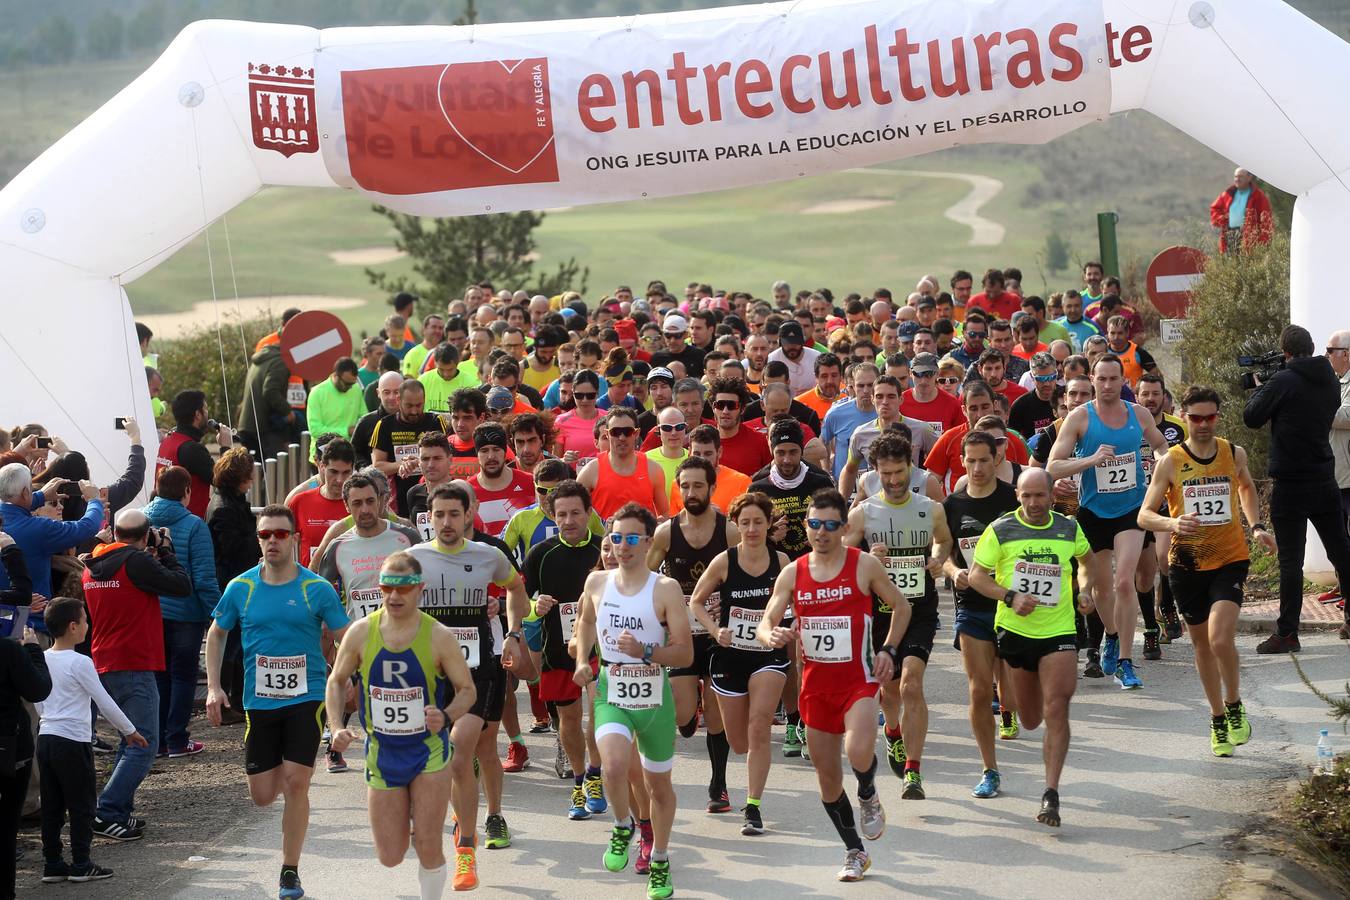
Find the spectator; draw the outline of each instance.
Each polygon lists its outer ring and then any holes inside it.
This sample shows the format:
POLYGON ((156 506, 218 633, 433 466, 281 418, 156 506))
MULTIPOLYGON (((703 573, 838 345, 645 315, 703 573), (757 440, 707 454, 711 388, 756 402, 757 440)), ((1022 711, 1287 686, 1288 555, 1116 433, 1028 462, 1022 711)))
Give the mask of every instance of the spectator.
POLYGON ((240 427, 240 440, 257 452, 259 459, 273 458, 289 443, 293 427, 297 424, 298 415, 288 399, 289 371, 282 357, 279 344, 270 344, 255 351, 246 374, 245 393, 238 420, 240 427))
POLYGON ((155 674, 166 669, 160 595, 184 597, 192 593, 192 578, 177 561, 168 531, 152 532, 144 511, 127 507, 114 520, 114 542, 101 545, 84 558, 83 588, 93 631, 91 646, 93 662, 109 695, 149 744, 139 748, 123 740, 111 773, 99 798, 94 824, 94 833, 121 841, 140 839, 145 824, 132 816, 135 792, 150 770, 159 744, 160 698, 155 674))
POLYGON ((129 745, 145 749, 149 744, 109 695, 100 682, 92 660, 75 648, 89 635, 89 620, 81 600, 60 596, 45 608, 45 624, 55 643, 45 654, 52 686, 49 696, 40 706, 41 724, 36 746, 36 755, 41 775, 42 813, 43 883, 71 879, 81 882, 111 878, 113 871, 97 865, 90 858, 97 791, 92 749, 93 730, 89 713, 91 702, 119 731, 129 745), (70 823, 71 865, 65 863, 61 835, 68 811, 70 823))
MULTIPOLYGON (((216 494, 208 511, 207 525, 211 534, 215 560, 217 584, 224 585, 238 575, 256 566, 261 558, 261 549, 256 538, 256 521, 247 495, 254 479, 253 461, 246 449, 237 447, 221 455, 214 468, 214 483, 216 494)), ((223 711, 223 719, 227 725, 242 721, 243 677, 241 635, 237 627, 232 629, 226 644, 222 674, 222 686, 231 700, 231 708, 223 711)))
MULTIPOLYGON (((213 460, 202 440, 212 423, 208 414, 205 394, 197 390, 186 390, 178 393, 173 400, 171 406, 177 427, 160 443, 155 474, 156 482, 167 467, 176 466, 184 468, 190 474, 193 494, 190 512, 199 518, 203 517, 210 500, 210 489, 212 480, 213 460)), ((215 429, 215 436, 222 449, 232 447, 232 432, 227 426, 219 425, 215 429)))
POLYGON ((194 701, 201 644, 220 594, 211 535, 204 521, 191 512, 194 489, 187 471, 177 466, 166 468, 158 478, 156 496, 144 510, 152 526, 168 532, 183 567, 191 575, 191 589, 185 592, 160 595, 166 667, 157 677, 160 704, 158 752, 175 758, 194 754, 204 749, 201 742, 191 740, 187 727, 194 701))
MULTIPOLYGON (((331 376, 311 389, 308 405, 308 428, 312 434, 333 433, 343 438, 350 438, 357 422, 365 412, 363 397, 359 386, 359 371, 355 360, 349 357, 341 357, 335 363, 331 376)), ((317 447, 311 447, 311 462, 316 458, 317 447)))
MULTIPOLYGON (((25 705, 43 701, 49 696, 52 686, 45 659, 36 634, 30 629, 24 633, 22 646, 15 640, 0 640, 0 733, 13 737, 13 772, 0 773, 0 898, 11 900, 15 895, 15 867, 18 824, 33 771, 34 747, 31 722, 25 705)), ((15 584, 25 580, 21 554, 14 568, 9 568, 16 557, 10 554, 14 542, 6 535, 0 534, 0 555, 15 584)))
POLYGON ((1240 249, 1249 249, 1255 245, 1268 243, 1273 235, 1274 227, 1272 210, 1268 197, 1255 183, 1250 172, 1240 167, 1235 170, 1232 183, 1210 205, 1210 224, 1219 231, 1219 253, 1236 252, 1240 249))
MULTIPOLYGON (((46 598, 51 597, 51 557, 91 540, 103 525, 104 506, 98 495, 98 490, 89 480, 79 482, 79 494, 88 505, 80 520, 67 522, 34 515, 46 502, 45 491, 32 491, 32 473, 23 463, 11 463, 0 468, 0 516, 6 530, 22 551, 32 580, 32 591, 46 598)), ((47 491, 58 492, 65 481, 54 479, 47 484, 47 491)), ((12 587, 6 574, 0 582, 0 588, 12 587)), ((45 632, 45 626, 35 622, 34 629, 45 632)))

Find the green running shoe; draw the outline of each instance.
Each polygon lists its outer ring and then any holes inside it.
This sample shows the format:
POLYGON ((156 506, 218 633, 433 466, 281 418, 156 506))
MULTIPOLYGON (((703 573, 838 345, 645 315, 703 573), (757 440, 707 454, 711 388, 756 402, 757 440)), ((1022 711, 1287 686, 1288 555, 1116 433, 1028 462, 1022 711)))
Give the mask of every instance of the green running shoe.
POLYGON ((899 778, 904 779, 905 765, 907 758, 903 736, 892 738, 887 734, 887 759, 892 772, 899 778))
POLYGON ((785 731, 785 736, 782 748, 782 753, 785 758, 796 758, 801 757, 803 741, 800 731, 801 726, 795 726, 791 723, 787 723, 785 731))
POLYGON ((627 866, 629 858, 629 846, 635 831, 633 826, 621 826, 616 824, 613 828, 608 847, 603 856, 603 864, 608 871, 615 872, 621 871, 627 866))
POLYGON ((1245 711, 1245 706, 1239 702, 1235 707, 1227 707, 1225 715, 1230 739, 1233 746, 1240 746, 1247 743, 1250 739, 1252 731, 1251 725, 1245 711))
POLYGON ((916 770, 909 770, 904 772, 904 786, 900 797, 905 800, 922 800, 926 797, 923 786, 923 778, 920 772, 916 770))
POLYGON ((1020 733, 1020 727, 1016 712, 1008 711, 1005 710, 1002 714, 1002 721, 999 728, 999 736, 1001 740, 1012 740, 1017 738, 1020 733))
POLYGON ((1232 757, 1234 753, 1234 746, 1231 742, 1226 717, 1219 720, 1211 722, 1211 746, 1214 756, 1222 758, 1232 757))
POLYGON ((651 900, 666 900, 674 895, 674 888, 670 870, 670 863, 668 859, 660 861, 653 860, 650 864, 647 897, 651 900))
POLYGON ((502 849, 510 847, 511 843, 510 832, 504 817, 499 814, 493 814, 486 817, 485 829, 486 833, 485 848, 490 849, 502 849))

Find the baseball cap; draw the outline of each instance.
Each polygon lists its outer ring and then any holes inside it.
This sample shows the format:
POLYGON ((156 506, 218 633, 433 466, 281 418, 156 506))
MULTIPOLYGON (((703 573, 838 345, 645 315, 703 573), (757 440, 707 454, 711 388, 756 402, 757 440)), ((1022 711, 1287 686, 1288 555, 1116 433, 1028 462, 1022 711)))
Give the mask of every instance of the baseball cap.
POLYGON ((492 388, 487 395, 487 407, 491 410, 506 410, 514 408, 515 402, 510 390, 499 385, 492 388))
POLYGON ((569 307, 565 307, 560 310, 560 314, 563 316, 564 320, 570 320, 578 315, 577 311, 569 307))
POLYGON ((541 327, 536 334, 534 342, 534 347, 556 347, 561 345, 565 340, 565 334, 560 334, 556 327, 541 327))
POLYGON ((662 366, 658 366, 651 369, 647 376, 648 383, 658 379, 667 381, 673 386, 675 379, 674 375, 669 368, 662 366))
POLYGON ((679 315, 668 315, 665 319, 662 326, 662 330, 664 334, 682 334, 688 331, 688 321, 683 317, 679 315))
POLYGON ((935 373, 938 368, 938 358, 935 354, 924 352, 914 356, 911 363, 911 372, 916 375, 927 373, 935 373))
POLYGON ((827 317, 826 324, 827 331, 831 332, 837 329, 848 327, 845 319, 837 316, 827 317))
POLYGON ((620 304, 617 302, 612 301, 601 306, 598 311, 610 313, 616 315, 622 315, 622 310, 620 304))
POLYGON ((789 321, 783 323, 780 327, 778 335, 780 345, 787 344, 804 345, 805 341, 801 325, 795 321, 789 321))
POLYGON ((930 296, 924 295, 916 302, 916 308, 936 308, 936 299, 930 296))
POLYGON ((643 299, 634 299, 630 305, 631 312, 651 313, 651 307, 647 300, 643 299))
POLYGON ((912 339, 921 326, 916 322, 906 322, 901 324, 898 330, 899 337, 903 339, 912 339))

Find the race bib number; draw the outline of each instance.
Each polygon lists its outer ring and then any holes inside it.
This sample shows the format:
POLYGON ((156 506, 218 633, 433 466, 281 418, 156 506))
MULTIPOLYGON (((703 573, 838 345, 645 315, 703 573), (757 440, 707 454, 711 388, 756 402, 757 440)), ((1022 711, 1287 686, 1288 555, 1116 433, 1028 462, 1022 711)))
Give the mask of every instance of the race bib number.
POLYGON ((1208 526, 1227 525, 1232 521, 1232 506, 1231 485, 1227 480, 1222 483, 1189 485, 1183 486, 1183 500, 1184 512, 1195 515, 1199 524, 1208 526))
POLYGON ((306 655, 273 657, 257 655, 255 665, 255 696, 259 698, 288 700, 303 697, 308 693, 307 674, 307 659, 306 655))
POLYGON ((352 590, 348 596, 348 602, 349 610, 353 618, 361 618, 366 616, 380 608, 382 604, 382 592, 377 588, 352 590))
POLYGON ((389 735, 411 735, 425 733, 426 728, 424 691, 421 687, 409 688, 392 688, 371 686, 369 690, 371 707, 371 729, 378 734, 389 735))
POLYGON ((419 448, 417 444, 400 444, 394 446, 394 461, 400 465, 406 460, 411 459, 416 464, 420 465, 419 460, 419 448))
POLYGON ((415 524, 418 531, 424 541, 430 541, 434 536, 434 531, 431 525, 430 518, 430 513, 426 511, 421 511, 416 514, 416 520, 415 524))
POLYGON ((813 617, 800 620, 800 636, 804 653, 807 659, 812 661, 832 663, 851 662, 853 658, 851 635, 852 620, 848 617, 813 617))
POLYGON ((1097 492, 1101 494, 1109 494, 1129 492, 1137 487, 1137 465, 1138 455, 1132 452, 1109 458, 1098 464, 1096 471, 1097 492))
POLYGON ((733 607, 729 611, 728 628, 731 633, 731 646, 735 649, 749 651, 767 651, 768 649, 755 638, 756 629, 763 616, 762 610, 733 607))
POLYGON ((561 622, 562 636, 564 640, 569 640, 573 634, 579 610, 579 602, 558 603, 558 609, 561 622))
MULTIPOLYGON (((686 594, 685 601, 687 608, 691 634, 694 636, 708 635, 707 629, 698 621, 694 615, 691 597, 686 594)), ((714 598, 718 595, 714 594, 708 598, 706 605, 710 607, 715 605, 714 598)))
POLYGON ((962 559, 969 565, 973 562, 973 558, 976 547, 980 539, 980 535, 957 538, 957 543, 960 550, 962 559))
POLYGON ((478 627, 451 627, 450 630, 458 643, 467 665, 471 669, 477 668, 481 662, 481 646, 480 633, 478 627))
POLYGON ((307 392, 303 382, 288 382, 286 394, 288 405, 296 409, 302 409, 306 406, 307 392))
POLYGON ((618 664, 609 667, 607 682, 607 702, 619 708, 631 710, 644 710, 660 708, 662 701, 662 667, 655 664, 618 664))
POLYGON ((1060 603, 1062 588, 1062 566, 1058 564, 1033 562, 1025 560, 1014 562, 1012 590, 1033 597, 1040 606, 1054 607, 1060 603))
POLYGON ((923 557, 918 555, 905 555, 903 556, 887 556, 885 563, 886 570, 890 579, 906 598, 912 602, 924 596, 926 587, 924 575, 925 573, 923 557))
POLYGON ((943 424, 940 422, 926 422, 924 423, 935 438, 939 437, 943 434, 944 428, 943 424))

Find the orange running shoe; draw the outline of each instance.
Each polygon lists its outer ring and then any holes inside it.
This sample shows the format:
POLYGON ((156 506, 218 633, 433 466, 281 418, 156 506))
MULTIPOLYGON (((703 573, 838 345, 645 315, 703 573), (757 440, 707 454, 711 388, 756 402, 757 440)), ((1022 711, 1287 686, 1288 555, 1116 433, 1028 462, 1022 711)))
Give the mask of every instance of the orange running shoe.
POLYGON ((452 883, 453 891, 465 891, 477 889, 479 883, 476 868, 476 857, 473 848, 460 848, 456 849, 456 859, 455 872, 452 883))

